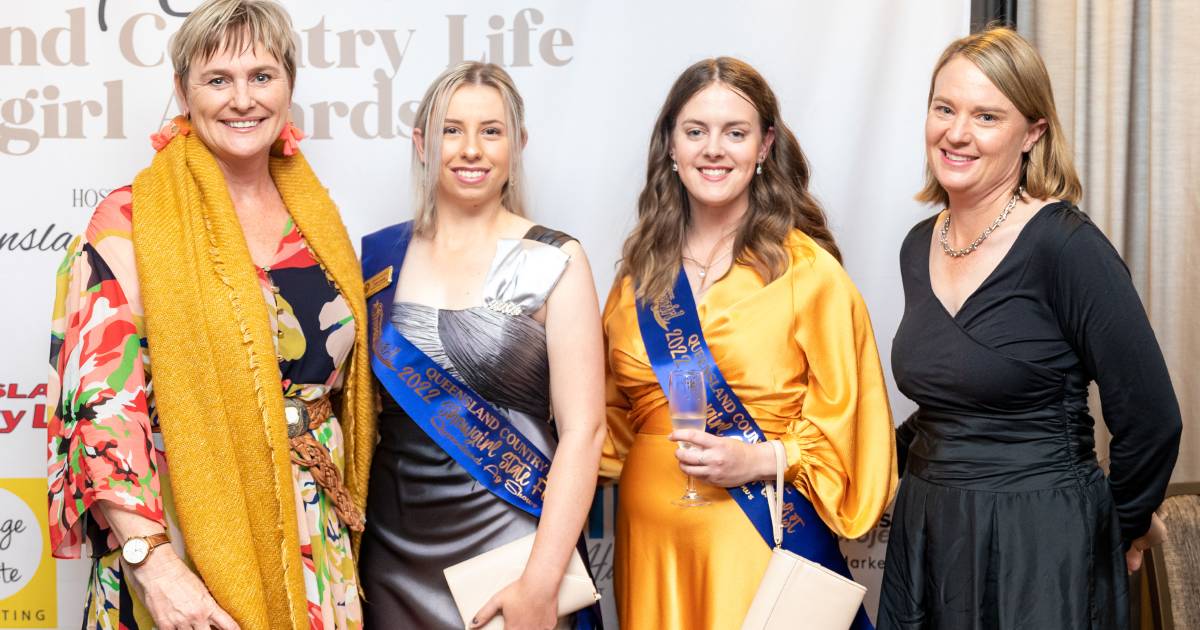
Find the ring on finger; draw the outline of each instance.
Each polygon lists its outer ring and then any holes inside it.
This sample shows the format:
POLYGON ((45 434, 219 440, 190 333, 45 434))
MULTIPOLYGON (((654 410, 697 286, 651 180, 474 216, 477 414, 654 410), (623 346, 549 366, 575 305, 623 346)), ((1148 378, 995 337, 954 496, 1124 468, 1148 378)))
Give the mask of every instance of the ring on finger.
POLYGON ((705 464, 705 456, 707 451, 702 449, 699 455, 699 465, 704 466, 705 464))

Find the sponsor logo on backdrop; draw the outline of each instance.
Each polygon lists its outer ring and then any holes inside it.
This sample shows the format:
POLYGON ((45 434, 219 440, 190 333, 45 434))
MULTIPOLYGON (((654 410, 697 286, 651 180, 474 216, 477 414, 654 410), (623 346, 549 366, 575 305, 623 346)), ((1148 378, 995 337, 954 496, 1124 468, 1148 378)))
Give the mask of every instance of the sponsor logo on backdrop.
POLYGON ((108 188, 71 188, 72 208, 94 209, 112 190, 108 188))
POLYGON ((14 628, 52 628, 57 626, 56 563, 51 557, 48 538, 44 534, 47 530, 47 487, 45 478, 28 479, 0 479, 0 626, 14 628))
POLYGON ((844 555, 850 568, 856 572, 883 572, 885 565, 885 551, 890 533, 892 515, 890 509, 882 517, 878 525, 862 536, 854 539, 842 539, 843 543, 842 547, 844 555))
MULTIPOLYGON (((0 255, 9 252, 64 252, 75 235, 60 227, 55 222, 42 226, 31 226, 27 224, 15 226, 8 225, 0 226, 0 255)), ((94 209, 112 189, 92 188, 71 188, 71 208, 94 209)))
POLYGON ((46 400, 47 384, 11 383, 0 383, 0 434, 11 434, 19 427, 23 426, 33 429, 46 429, 46 400))
MULTIPOLYGON (((447 67, 471 58, 514 68, 539 66, 562 67, 572 62, 575 42, 569 30, 554 26, 540 9, 524 8, 509 14, 446 14, 440 23, 423 24, 421 28, 372 28, 334 27, 338 17, 323 16, 295 31, 299 67, 317 69, 361 69, 361 79, 372 86, 369 99, 356 101, 330 100, 293 104, 292 117, 315 140, 331 139, 344 131, 364 140, 409 137, 419 100, 431 76, 397 85, 397 76, 410 54, 445 56, 447 67), (365 68, 359 63, 369 58, 376 66, 365 68)), ((0 91, 0 155, 20 156, 34 153, 45 140, 126 139, 125 79, 134 80, 137 70, 171 65, 166 53, 169 39, 186 13, 161 0, 157 12, 119 13, 131 2, 114 5, 100 0, 97 5, 64 9, 59 25, 42 30, 20 25, 0 27, 0 67, 87 67, 93 65, 89 54, 95 46, 116 47, 126 66, 100 68, 87 78, 64 84, 6 81, 0 91), (92 19, 100 25, 99 33, 87 31, 92 19)), ((165 80, 162 89, 164 122, 175 110, 171 86, 165 80)), ((299 73, 298 84, 315 79, 311 71, 299 73)), ((145 128, 140 122, 130 128, 145 128)))
POLYGON ((26 252, 41 251, 39 252, 64 251, 74 235, 61 229, 54 222, 42 227, 34 227, 24 226, 15 228, 10 226, 0 227, 0 253, 20 251, 26 252))

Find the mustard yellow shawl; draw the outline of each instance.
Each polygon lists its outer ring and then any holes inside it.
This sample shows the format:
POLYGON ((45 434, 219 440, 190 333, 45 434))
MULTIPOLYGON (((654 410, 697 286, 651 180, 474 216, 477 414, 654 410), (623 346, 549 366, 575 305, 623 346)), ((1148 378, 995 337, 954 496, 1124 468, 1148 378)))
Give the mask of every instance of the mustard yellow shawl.
MULTIPOLYGON (((186 132, 173 138, 133 182, 133 235, 159 421, 169 460, 174 505, 189 557, 218 603, 247 630, 308 627, 293 483, 278 366, 265 304, 245 239, 215 157, 197 137, 186 132)), ((302 155, 288 157, 270 157, 270 173, 294 221, 350 307, 355 323, 355 344, 345 369, 344 391, 335 406, 346 440, 345 482, 359 509, 364 508, 375 429, 361 269, 336 207, 302 155)))

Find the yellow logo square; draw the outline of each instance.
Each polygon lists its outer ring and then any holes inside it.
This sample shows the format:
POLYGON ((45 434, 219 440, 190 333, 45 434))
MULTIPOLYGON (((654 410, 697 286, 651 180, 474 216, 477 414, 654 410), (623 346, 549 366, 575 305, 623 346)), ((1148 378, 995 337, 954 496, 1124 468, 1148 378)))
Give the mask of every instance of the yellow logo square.
POLYGON ((47 520, 47 483, 45 478, 27 479, 0 479, 0 627, 13 628, 57 628, 57 578, 56 563, 51 554, 47 520))

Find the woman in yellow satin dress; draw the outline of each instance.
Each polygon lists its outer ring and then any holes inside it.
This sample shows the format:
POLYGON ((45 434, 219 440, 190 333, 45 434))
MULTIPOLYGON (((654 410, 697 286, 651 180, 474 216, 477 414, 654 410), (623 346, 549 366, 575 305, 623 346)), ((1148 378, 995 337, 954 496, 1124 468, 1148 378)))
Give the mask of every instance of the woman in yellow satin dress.
POLYGON ((776 97, 759 73, 743 62, 725 57, 697 62, 679 77, 663 105, 651 139, 647 182, 639 200, 639 223, 624 245, 622 266, 603 314, 607 342, 609 438, 601 473, 620 482, 616 543, 616 591, 621 630, 739 628, 770 558, 770 548, 726 489, 751 481, 775 478, 773 447, 690 431, 672 431, 669 409, 638 330, 637 300, 654 299, 671 289, 682 263, 697 304, 697 314, 709 347, 726 380, 769 439, 783 441, 787 455, 787 475, 835 534, 856 538, 875 525, 893 496, 896 484, 893 430, 882 371, 865 304, 844 270, 821 208, 807 190, 809 168, 796 139, 780 118, 776 97), (710 505, 684 508, 671 504, 685 489, 687 472, 710 505), (699 448, 678 451, 676 441, 688 441, 699 448))

